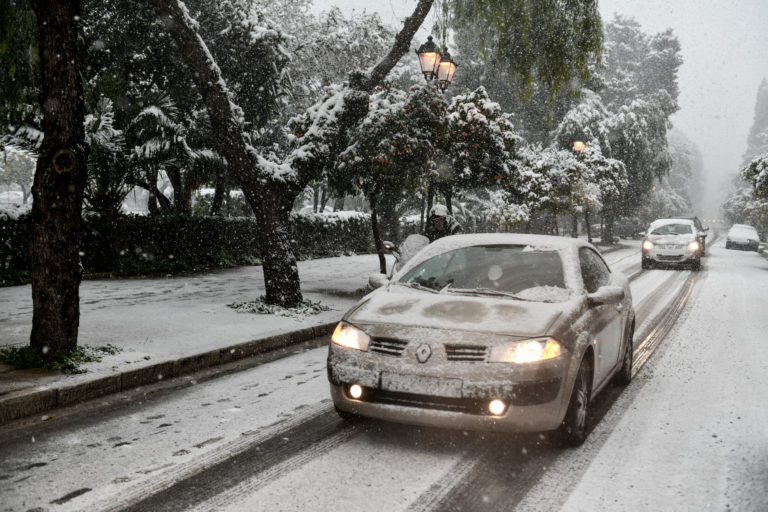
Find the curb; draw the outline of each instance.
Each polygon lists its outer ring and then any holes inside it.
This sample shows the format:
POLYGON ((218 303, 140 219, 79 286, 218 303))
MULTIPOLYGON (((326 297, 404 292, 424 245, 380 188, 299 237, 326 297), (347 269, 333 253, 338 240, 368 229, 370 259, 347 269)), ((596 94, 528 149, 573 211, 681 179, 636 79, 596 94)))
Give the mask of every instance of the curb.
POLYGON ((173 360, 162 362, 73 385, 62 385, 44 389, 28 388, 12 392, 0 399, 0 425, 21 418, 53 409, 68 406, 107 395, 154 383, 166 379, 190 374, 202 370, 305 342, 315 338, 331 334, 338 321, 260 339, 253 340, 218 349, 173 360))

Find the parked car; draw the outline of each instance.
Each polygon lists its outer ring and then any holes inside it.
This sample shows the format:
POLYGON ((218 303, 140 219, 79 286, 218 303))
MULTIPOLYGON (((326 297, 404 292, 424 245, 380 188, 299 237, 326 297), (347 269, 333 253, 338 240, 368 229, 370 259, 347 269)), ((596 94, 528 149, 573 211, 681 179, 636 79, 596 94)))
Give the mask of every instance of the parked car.
POLYGON ((641 245, 641 265, 643 269, 649 269, 658 264, 668 265, 672 264, 679 265, 690 265, 692 269, 698 271, 701 265, 701 246, 698 240, 698 233, 692 220, 684 219, 659 219, 651 223, 641 245))
POLYGON ((617 220, 614 226, 614 232, 617 237, 624 239, 637 239, 642 238, 645 228, 642 222, 637 218, 623 218, 617 220))
POLYGON ((634 320, 631 293, 625 275, 611 271, 595 248, 583 240, 561 237, 518 234, 449 235, 423 248, 388 281, 382 273, 372 276, 371 282, 382 286, 363 298, 345 314, 332 335, 327 364, 332 399, 339 414, 348 420, 361 416, 406 423, 450 428, 513 431, 556 431, 556 437, 566 445, 579 445, 587 435, 591 399, 614 378, 625 385, 631 378, 634 320))
POLYGON ((742 224, 734 224, 727 233, 725 248, 730 249, 735 248, 758 251, 760 241, 759 236, 756 230, 753 226, 742 224))

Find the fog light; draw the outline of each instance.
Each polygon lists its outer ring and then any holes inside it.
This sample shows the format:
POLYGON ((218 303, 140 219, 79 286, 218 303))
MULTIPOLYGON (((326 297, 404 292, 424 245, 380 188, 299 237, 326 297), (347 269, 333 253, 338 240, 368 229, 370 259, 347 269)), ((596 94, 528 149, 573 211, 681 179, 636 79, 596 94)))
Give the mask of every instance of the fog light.
POLYGON ((488 407, 491 414, 498 416, 504 413, 506 408, 506 404, 502 400, 498 399, 495 399, 490 402, 488 407))
POLYGON ((356 384, 354 384, 349 386, 348 391, 351 397, 355 399, 359 399, 362 395, 363 393, 363 389, 360 385, 356 384))

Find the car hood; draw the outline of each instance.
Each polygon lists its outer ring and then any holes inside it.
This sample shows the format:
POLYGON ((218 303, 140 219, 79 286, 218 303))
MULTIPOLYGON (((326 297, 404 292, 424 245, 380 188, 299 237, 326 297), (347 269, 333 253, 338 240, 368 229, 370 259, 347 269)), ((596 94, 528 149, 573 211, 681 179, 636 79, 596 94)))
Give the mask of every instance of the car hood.
POLYGON ((391 286, 372 293, 345 315, 345 320, 354 324, 385 324, 395 327, 420 327, 491 333, 518 336, 540 336, 550 334, 554 324, 559 317, 576 315, 583 304, 583 298, 577 296, 567 301, 550 303, 522 301, 507 297, 483 296, 479 297, 445 293, 437 294, 395 286, 391 286))

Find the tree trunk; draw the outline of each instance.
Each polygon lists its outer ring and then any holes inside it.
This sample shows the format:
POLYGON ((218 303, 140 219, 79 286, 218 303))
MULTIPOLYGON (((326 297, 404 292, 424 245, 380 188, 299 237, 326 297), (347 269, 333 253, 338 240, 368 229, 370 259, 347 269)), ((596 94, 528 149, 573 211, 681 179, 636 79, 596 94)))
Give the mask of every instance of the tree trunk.
MULTIPOLYGON (((286 307, 296 306, 302 302, 303 298, 299 285, 299 277, 297 265, 294 253, 290 225, 290 214, 292 210, 292 201, 290 197, 282 196, 276 191, 263 197, 256 198, 252 197, 247 198, 250 204, 255 206, 254 210, 258 231, 259 245, 265 279, 266 301, 271 304, 276 304, 286 307)), ((248 187, 248 194, 252 194, 252 187, 248 187)))
POLYGON ((215 188, 211 206, 209 213, 210 216, 216 216, 220 213, 225 193, 229 193, 226 186, 226 179, 223 170, 218 170, 216 176, 215 188))
POLYGON ((590 221, 590 216, 588 211, 585 211, 584 216, 587 235, 588 242, 592 244, 592 237, 590 221))
POLYGON ((380 266, 380 273, 386 274, 386 262, 383 245, 379 229, 376 204, 376 197, 370 197, 369 200, 371 208, 371 222, 373 235, 380 266))
POLYGON ((574 214, 572 217, 572 235, 570 235, 574 238, 578 238, 578 219, 577 215, 574 214))
POLYGON ((30 243, 30 263, 32 287, 33 315, 30 344, 41 352, 46 359, 51 360, 76 348, 79 324, 79 286, 82 275, 79 253, 82 230, 81 212, 87 175, 88 148, 85 142, 83 89, 77 63, 79 58, 77 22, 80 18, 80 2, 68 0, 32 0, 32 6, 37 18, 42 91, 40 97, 43 114, 42 126, 44 137, 39 153, 32 191, 33 198, 30 243))

